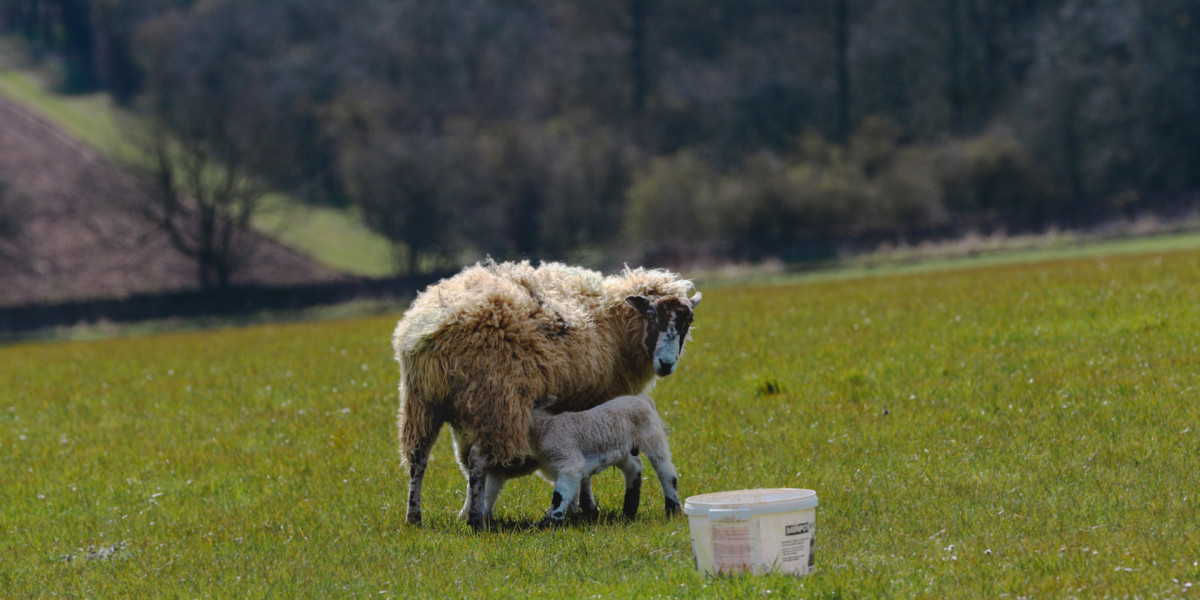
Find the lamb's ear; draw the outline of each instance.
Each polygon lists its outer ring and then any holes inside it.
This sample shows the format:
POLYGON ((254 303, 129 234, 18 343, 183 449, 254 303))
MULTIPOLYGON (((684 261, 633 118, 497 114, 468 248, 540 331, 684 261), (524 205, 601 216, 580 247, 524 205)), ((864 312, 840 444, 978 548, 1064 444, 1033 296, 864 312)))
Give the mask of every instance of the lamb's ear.
POLYGON ((559 398, 553 395, 548 395, 535 403, 534 408, 536 409, 545 410, 558 402, 559 398))
POLYGON ((689 300, 690 305, 692 309, 695 309, 702 300, 702 295, 698 290, 689 300))
POLYGON ((633 295, 625 297, 625 301, 640 313, 643 313, 651 310, 651 301, 647 298, 643 296, 633 295))

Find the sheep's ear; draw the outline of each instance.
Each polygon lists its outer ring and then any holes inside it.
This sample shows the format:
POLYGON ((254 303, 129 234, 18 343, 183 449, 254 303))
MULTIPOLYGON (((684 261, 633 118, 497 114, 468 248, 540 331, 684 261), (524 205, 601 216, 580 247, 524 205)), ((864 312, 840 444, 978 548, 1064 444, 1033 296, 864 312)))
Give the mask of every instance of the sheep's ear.
POLYGON ((635 295, 630 295, 625 298, 626 302, 638 311, 643 313, 651 309, 651 302, 647 297, 635 295))
POLYGON ((545 410, 558 402, 559 398, 553 395, 548 395, 535 403, 534 408, 537 409, 545 410))
POLYGON ((692 309, 695 309, 702 300, 702 295, 698 290, 689 300, 690 305, 692 309))

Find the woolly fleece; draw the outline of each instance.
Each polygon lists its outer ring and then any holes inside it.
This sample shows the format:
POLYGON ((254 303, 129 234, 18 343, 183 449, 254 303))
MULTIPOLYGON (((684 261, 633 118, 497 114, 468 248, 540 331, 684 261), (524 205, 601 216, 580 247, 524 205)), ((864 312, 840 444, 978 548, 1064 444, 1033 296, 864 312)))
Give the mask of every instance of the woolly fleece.
POLYGON ((604 277, 598 272, 557 263, 498 263, 489 260, 464 269, 461 273, 430 286, 416 298, 394 331, 393 345, 401 373, 400 384, 399 434, 403 460, 423 441, 430 444, 443 423, 450 423, 462 443, 461 450, 478 443, 489 458, 488 466, 517 464, 530 453, 528 435, 533 404, 547 395, 566 399, 554 408, 559 411, 583 411, 618 396, 644 393, 653 387, 655 376, 643 345, 644 328, 640 316, 624 301, 625 296, 674 297, 685 303, 693 283, 663 269, 626 268, 622 274, 604 277))

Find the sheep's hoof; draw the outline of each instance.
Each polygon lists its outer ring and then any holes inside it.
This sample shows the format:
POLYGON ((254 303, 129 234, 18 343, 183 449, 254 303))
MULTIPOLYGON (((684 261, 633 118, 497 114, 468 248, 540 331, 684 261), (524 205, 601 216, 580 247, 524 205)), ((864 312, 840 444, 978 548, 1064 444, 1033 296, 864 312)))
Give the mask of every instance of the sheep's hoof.
POLYGON ((414 512, 408 512, 406 519, 408 524, 415 525, 420 525, 422 520, 422 514, 419 510, 414 512))
POLYGON ((667 500, 665 504, 665 511, 667 516, 671 516, 679 514, 680 510, 680 505, 677 501, 667 500))
POLYGON ((471 527, 472 531, 477 533, 486 529, 486 524, 483 518, 468 518, 468 523, 471 527))

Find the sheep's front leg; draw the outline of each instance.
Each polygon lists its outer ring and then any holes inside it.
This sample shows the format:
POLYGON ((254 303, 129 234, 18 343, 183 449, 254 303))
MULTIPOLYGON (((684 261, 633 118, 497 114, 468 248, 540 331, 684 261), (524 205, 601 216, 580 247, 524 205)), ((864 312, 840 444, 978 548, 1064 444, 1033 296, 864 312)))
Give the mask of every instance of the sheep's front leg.
POLYGON ((486 472, 485 468, 487 461, 482 450, 478 444, 473 444, 468 452, 467 461, 467 471, 468 481, 467 500, 468 510, 467 519, 468 523, 474 531, 480 531, 486 525, 484 520, 485 508, 484 497, 486 472))
MULTIPOLYGON (((483 521, 491 521, 498 498, 509 478, 507 473, 501 469, 489 469, 484 472, 483 497, 483 521)), ((468 475, 468 491, 466 499, 458 515, 460 519, 469 517, 471 510, 472 498, 469 492, 470 479, 468 475)), ((469 461, 465 458, 464 465, 469 461)))
POLYGON ((639 505, 642 480, 642 472, 643 468, 641 459, 632 454, 625 456, 623 460, 616 465, 623 472, 626 481, 625 494, 623 506, 623 513, 626 518, 633 519, 636 515, 639 505))

